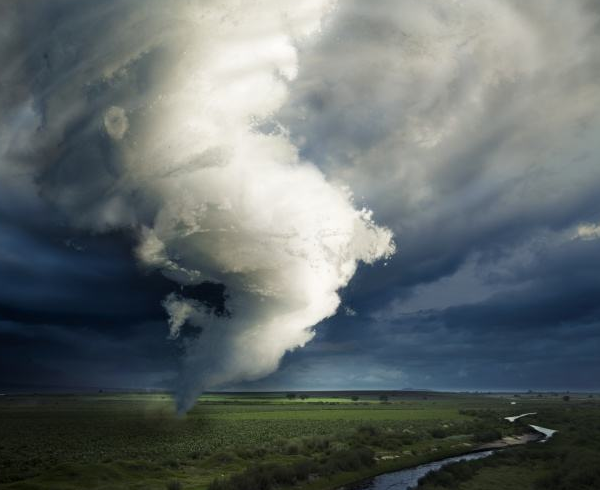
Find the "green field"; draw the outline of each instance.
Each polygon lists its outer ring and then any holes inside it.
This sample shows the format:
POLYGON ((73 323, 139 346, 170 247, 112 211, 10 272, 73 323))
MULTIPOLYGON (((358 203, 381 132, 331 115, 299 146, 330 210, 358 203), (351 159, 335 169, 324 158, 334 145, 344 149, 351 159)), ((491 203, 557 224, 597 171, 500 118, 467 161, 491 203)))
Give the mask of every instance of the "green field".
POLYGON ((222 484, 213 483, 211 488, 242 488, 235 481, 228 487, 228 477, 255 478, 276 474, 279 480, 297 488, 326 489, 366 476, 472 450, 484 440, 527 430, 524 424, 509 424, 501 420, 503 416, 532 411, 541 413, 530 422, 545 426, 567 424, 584 413, 599 426, 600 418, 593 418, 600 408, 595 399, 572 396, 568 403, 557 396, 468 395, 450 394, 394 393, 383 403, 377 394, 362 394, 354 401, 348 396, 317 395, 290 400, 281 394, 213 394, 202 397, 192 411, 183 417, 176 416, 172 397, 164 394, 30 395, 0 397, 0 489, 172 489, 205 489, 218 477, 222 484))

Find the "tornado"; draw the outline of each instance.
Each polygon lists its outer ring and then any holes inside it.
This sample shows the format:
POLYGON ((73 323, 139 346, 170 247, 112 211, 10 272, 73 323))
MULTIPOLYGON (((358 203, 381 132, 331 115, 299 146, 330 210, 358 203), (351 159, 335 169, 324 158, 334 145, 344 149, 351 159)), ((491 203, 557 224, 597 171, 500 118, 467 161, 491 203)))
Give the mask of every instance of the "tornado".
POLYGON ((144 270, 161 273, 173 283, 173 290, 162 302, 169 321, 164 336, 181 343, 181 366, 177 389, 177 410, 187 412, 202 391, 232 383, 258 379, 275 371, 285 353, 304 346, 314 335, 314 327, 335 313, 340 303, 339 291, 347 285, 361 262, 371 264, 395 253, 392 231, 376 224, 369 210, 356 206, 350 189, 329 180, 314 164, 302 158, 287 129, 277 122, 276 114, 289 98, 290 83, 299 75, 298 49, 309 49, 337 8, 332 0, 188 1, 127 0, 98 2, 89 0, 32 1, 3 1, 0 25, 3 38, 0 49, 1 85, 11 88, 0 95, 1 165, 27 171, 40 196, 57 209, 72 228, 93 233, 125 231, 137 237, 132 256, 144 270), (185 292, 189 287, 209 282, 224 287, 225 311, 218 311, 185 292), (194 327, 194 335, 185 334, 186 324, 194 327))

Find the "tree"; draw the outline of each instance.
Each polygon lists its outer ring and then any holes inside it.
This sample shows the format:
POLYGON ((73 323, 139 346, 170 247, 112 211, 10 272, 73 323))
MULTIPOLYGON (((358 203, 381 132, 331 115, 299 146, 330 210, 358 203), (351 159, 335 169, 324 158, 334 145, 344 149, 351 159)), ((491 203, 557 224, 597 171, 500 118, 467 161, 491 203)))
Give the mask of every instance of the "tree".
POLYGON ((296 398, 296 394, 294 393, 288 393, 286 396, 288 400, 292 400, 296 398))
POLYGON ((379 400, 383 403, 384 403, 388 402, 389 398, 387 395, 381 395, 379 398, 379 400))
POLYGON ((568 402, 570 400, 570 396, 568 395, 564 395, 563 397, 563 401, 568 402))
POLYGON ((355 395, 351 397, 351 400, 355 402, 359 400, 359 397, 355 395))

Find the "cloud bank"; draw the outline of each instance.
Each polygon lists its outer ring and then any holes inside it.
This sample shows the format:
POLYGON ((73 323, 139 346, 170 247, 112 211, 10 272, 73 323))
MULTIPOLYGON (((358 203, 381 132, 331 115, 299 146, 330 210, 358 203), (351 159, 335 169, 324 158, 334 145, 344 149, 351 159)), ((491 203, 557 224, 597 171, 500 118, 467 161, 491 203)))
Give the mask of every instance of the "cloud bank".
POLYGON ((390 265, 403 273, 384 275, 394 286, 412 286, 454 273, 474 253, 487 253, 494 247, 511 248, 540 231, 567 229, 582 223, 599 222, 597 195, 600 117, 596 108, 600 102, 599 13, 597 2, 577 0, 567 4, 559 1, 467 0, 452 1, 428 0, 379 1, 367 4, 356 0, 342 3, 327 32, 301 61, 302 69, 278 118, 289 127, 303 154, 315 161, 329 176, 349 185, 372 208, 381 220, 402 236, 402 254, 396 254, 390 265))
POLYGON ((302 346, 313 337, 312 326, 334 314, 340 302, 337 290, 347 285, 360 262, 371 263, 394 252, 391 232, 374 224, 369 211, 356 209, 349 189, 329 182, 318 168, 300 157, 285 128, 271 121, 288 97, 288 84, 298 73, 298 47, 308 44, 333 6, 330 1, 284 2, 269 0, 249 3, 232 1, 195 4, 154 2, 14 2, 4 6, 7 42, 0 57, 4 69, 1 82, 13 93, 3 92, 1 128, 1 173, 18 175, 29 193, 39 192, 71 227, 99 233, 129 228, 137 238, 135 256, 146 270, 158 270, 175 284, 162 303, 170 317, 170 337, 181 337, 183 350, 178 402, 179 410, 187 410, 202 390, 229 382, 257 379, 275 370, 285 352, 302 346), (219 312, 185 293, 186 288, 207 282, 225 285, 225 311, 219 312), (191 334, 183 326, 197 327, 191 334))
MULTIPOLYGON (((329 176, 347 184, 373 209, 377 217, 401 237, 402 253, 394 256, 384 274, 367 270, 343 296, 361 314, 356 319, 337 318, 322 329, 311 356, 305 350, 288 369, 290 383, 301 377, 295 367, 326 360, 328 365, 339 365, 338 353, 317 353, 318 344, 353 345, 354 365, 366 357, 403 369, 406 385, 442 388, 499 386, 504 388, 552 385, 542 373, 551 373, 556 386, 597 386, 598 360, 590 360, 588 346, 597 343, 600 317, 588 302, 597 302, 598 224, 600 220, 600 139, 600 87, 600 10, 597 1, 509 0, 411 0, 366 2, 344 1, 326 33, 301 61, 302 71, 291 87, 291 96, 279 115, 306 157, 315 161, 329 176), (564 250, 581 252, 586 247, 581 262, 567 260, 564 250), (468 377, 454 375, 462 362, 469 364, 468 377), (547 278, 561 260, 564 265, 551 284, 547 278)), ((306 387, 306 377, 296 383, 306 387)))
MULTIPOLYGON (((24 379, 34 377, 25 360, 32 359, 69 377, 75 370, 62 364, 76 350, 87 355, 75 365, 102 386, 149 386, 162 376, 162 385, 171 387, 176 347, 197 348, 193 337, 212 339, 210 332, 223 331, 207 359, 218 372, 223 340, 236 338, 240 308, 260 326, 262 299, 278 314, 300 297, 293 285, 303 284, 300 256, 331 264, 285 226, 289 215, 310 208, 287 206, 312 185, 320 201, 313 206, 315 236, 341 208, 324 203, 337 200, 369 210, 398 237, 402 251, 387 260, 387 267, 359 267, 348 287, 336 290, 343 303, 337 314, 320 323, 312 342, 284 357, 281 369, 264 379, 227 386, 274 389, 423 387, 469 389, 598 389, 600 317, 598 308, 600 247, 600 88, 600 9, 597 0, 375 0, 345 0, 336 6, 321 1, 288 3, 202 2, 202 11, 181 4, 169 10, 158 2, 64 1, 0 1, 0 107, 0 284, 0 330, 1 384, 21 365, 24 379), (250 258, 264 269, 266 255, 293 271, 285 294, 268 296, 282 278, 249 266, 250 258), (87 339, 96 346, 96 334, 103 339, 111 376, 100 375, 101 361, 89 363, 87 339), (273 161, 301 176, 279 193, 277 183, 286 176, 273 161), (145 383, 132 381, 133 364, 122 360, 138 359, 135 369, 152 374, 145 383), (173 342, 165 342, 164 309, 170 310, 173 342), (146 277, 130 259, 131 249, 140 257, 146 277), (208 204, 195 212, 201 225, 188 211, 201 201, 208 204), (249 247, 236 252, 242 231, 249 247), (288 257, 275 242, 292 245, 288 257), (383 376, 383 370, 403 373, 400 377, 383 376)), ((360 225, 346 243, 356 258, 369 239, 358 238, 365 222, 355 214, 360 225)), ((335 290, 336 274, 314 287, 335 290)), ((190 362, 188 373, 207 368, 190 362)))

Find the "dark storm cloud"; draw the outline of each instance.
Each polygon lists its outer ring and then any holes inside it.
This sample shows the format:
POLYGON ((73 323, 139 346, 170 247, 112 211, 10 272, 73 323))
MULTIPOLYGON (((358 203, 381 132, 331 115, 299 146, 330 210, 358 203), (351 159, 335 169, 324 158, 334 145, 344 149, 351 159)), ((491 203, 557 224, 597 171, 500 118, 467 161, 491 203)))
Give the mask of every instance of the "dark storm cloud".
POLYGON ((217 292, 199 288, 193 291, 184 290, 159 274, 147 274, 140 270, 131 259, 130 239, 119 234, 101 237, 91 236, 65 229, 62 234, 54 230, 27 229, 25 216, 18 230, 9 226, 2 226, 0 263, 0 384, 3 390, 28 389, 79 389, 93 386, 110 388, 164 386, 164 378, 173 377, 177 366, 178 343, 166 342, 166 315, 160 304, 165 295, 175 290, 218 308, 222 307, 222 296, 217 292))
POLYGON ((128 234, 115 232, 107 235, 91 235, 65 226, 52 210, 38 203, 35 213, 4 202, 1 207, 0 237, 0 385, 4 390, 25 389, 79 389, 94 386, 113 388, 154 386, 165 387, 165 379, 174 378, 180 346, 177 342, 166 342, 166 314, 161 305, 162 298, 173 291, 203 303, 221 314, 225 313, 225 292, 221 286, 208 284, 186 287, 180 286, 157 273, 149 273, 140 269, 132 258, 133 237, 128 234))
POLYGON ((126 239, 117 235, 103 238, 85 236, 80 234, 46 236, 26 230, 22 226, 18 229, 2 227, 2 254, 0 258, 0 276, 5 287, 0 292, 0 308, 4 318, 25 323, 42 323, 46 324, 104 326, 109 329, 121 327, 133 321, 140 321, 165 317, 151 300, 155 300, 174 287, 168 281, 155 275, 145 275, 132 264, 130 251, 126 245, 126 239))
POLYGON ((600 75, 600 58, 597 51, 598 31, 586 3, 576 2, 562 12, 579 30, 563 37, 553 36, 553 25, 560 22, 549 3, 535 2, 525 7, 519 3, 494 1, 436 6, 436 2, 379 2, 368 11, 357 2, 346 2, 316 52, 308 54, 292 93, 294 101, 282 115, 304 143, 303 148, 335 178, 348 182, 357 195, 395 227, 403 251, 392 259, 385 274, 371 274, 365 292, 373 288, 387 295, 403 294, 402 290, 455 273, 474 252, 491 259, 548 230, 563 230, 600 219, 597 185, 600 180, 599 149, 596 136, 600 122, 591 105, 600 98, 595 81, 600 75), (520 43, 520 50, 513 50, 512 43, 520 43), (531 28, 522 31, 524 22, 531 28))
MULTIPOLYGON (((491 330, 499 330, 509 335, 514 331, 531 330, 527 335, 540 336, 540 329, 546 334, 551 334, 555 330, 600 323, 600 283, 598 279, 600 271, 600 240, 575 237, 565 237, 557 243, 545 243, 524 263, 513 264, 509 270, 501 262, 487 270, 488 281, 500 285, 502 291, 493 293, 485 300, 466 304, 460 304, 438 309, 426 310, 449 329, 470 330, 484 335, 491 330)), ((395 312, 391 309, 379 311, 378 318, 392 318, 410 313, 399 303, 395 312)))
POLYGON ((519 257, 519 262, 498 260, 493 266, 486 262, 483 273, 487 280, 487 291, 474 296, 469 287, 457 297, 448 294, 448 289, 460 289, 461 276, 431 290, 417 290, 414 296, 424 295, 423 301, 400 301, 375 313, 333 319, 322 329, 314 344, 305 351, 288 357, 280 374, 264 382, 264 386, 272 389, 290 384, 304 390, 320 371, 331 373, 332 378, 323 377, 321 387, 329 388, 326 383, 332 379, 345 388, 362 383, 374 388, 423 387, 442 389, 599 389, 600 369, 597 351, 600 340, 600 288, 599 275, 600 239, 592 239, 584 233, 585 238, 569 235, 549 236, 535 247, 535 253, 519 257), (445 299, 453 305, 444 307, 445 299))
POLYGON ((226 314, 224 286, 205 283, 194 286, 180 286, 160 275, 141 270, 132 259, 133 238, 127 234, 91 235, 63 228, 60 234, 56 228, 46 230, 34 229, 28 230, 24 218, 20 227, 1 226, 0 279, 5 286, 0 292, 0 316, 4 319, 27 324, 35 324, 91 327, 113 332, 117 335, 126 335, 128 327, 144 321, 166 320, 166 315, 160 303, 167 294, 176 291, 183 296, 202 302, 220 314, 226 314))
POLYGON ((173 345, 165 346, 163 322, 139 324, 128 329, 128 335, 116 337, 107 332, 81 327, 77 328, 42 325, 28 325, 2 321, 0 325, 0 385, 3 390, 41 390, 50 389, 59 390, 101 388, 166 388, 167 379, 174 377, 177 364, 177 348, 173 345))
POLYGON ((349 184, 359 202, 364 202, 394 230, 400 250, 382 271, 361 269, 342 297, 359 314, 352 318, 339 314, 322 329, 315 346, 288 358, 287 379, 299 382, 292 366, 317 362, 339 373, 340 357, 351 356, 344 364, 350 380, 366 366, 383 364, 404 371, 406 383, 442 388, 463 387, 540 385, 598 388, 599 363, 590 347, 598 345, 600 282, 598 278, 600 205, 600 147, 596 136, 600 131, 598 78, 600 74, 598 11, 593 2, 529 2, 495 1, 447 3, 406 1, 377 2, 366 7, 359 2, 344 2, 321 42, 301 60, 302 69, 292 88, 292 100, 279 115, 306 154, 324 168, 330 178, 349 184), (317 348, 322 346, 345 345, 345 352, 317 348), (568 33, 556 37, 560 25, 571 25, 568 33))
MULTIPOLYGON (((206 304, 222 323, 235 313, 223 284, 230 279, 249 318, 275 318, 278 311, 261 309, 248 295, 247 287, 269 290, 273 284, 266 273, 279 256, 279 237, 291 236, 284 223, 298 224, 302 244, 326 234, 321 227, 304 231, 327 208, 333 221, 345 222, 346 212, 316 196, 329 194, 330 185, 348 186, 357 205, 373 209, 376 219, 393 230, 400 249, 383 267, 361 267, 341 296, 343 309, 318 327, 314 342, 285 356, 281 370, 263 381, 236 387, 293 388, 396 388, 404 386, 442 388, 598 388, 600 329, 600 164, 600 89, 600 9, 592 1, 435 0, 345 1, 329 14, 320 38, 287 44, 287 28, 273 27, 284 41, 268 64, 257 60, 259 79, 243 79, 253 96, 237 100, 235 92, 178 100, 173 86, 186 86, 190 68, 203 67, 197 78, 211 85, 213 74, 236 81, 240 71, 222 73, 220 62, 251 55, 225 50, 245 29, 207 23, 193 49, 157 3, 89 2, 4 3, 1 15, 7 28, 0 46, 0 108, 0 148, 6 149, 0 170, 0 319, 18 326, 3 332, 4 373, 22 368, 20 380, 34 376, 19 360, 28 358, 48 383, 70 369, 57 361, 64 357, 83 367, 87 343, 96 341, 114 367, 123 361, 123 370, 170 371, 172 345, 159 343, 165 295, 174 333, 187 319, 187 335, 195 338, 201 329, 188 324, 206 304), (218 234, 237 223, 227 211, 238 194, 222 182, 249 183, 272 185, 272 193, 240 210, 258 217, 275 203, 292 203, 267 224, 236 239, 218 234), (257 145, 256 161, 297 158, 289 140, 325 174, 328 184, 306 199, 304 174, 270 179, 272 167, 245 173, 246 151, 257 145), (231 133, 246 135, 246 127, 226 122, 258 118, 243 151, 243 165, 219 182, 191 178, 199 168, 225 169, 232 147, 231 133), (184 133, 181 140, 164 121, 180 121, 212 129, 206 134, 184 133), (158 157, 149 151, 138 156, 150 173, 124 168, 149 141, 158 145, 158 157), (140 241, 139 260, 166 274, 143 272, 132 260, 131 251, 140 241), (233 117, 217 118, 201 102, 208 99, 233 117), (199 286, 191 274, 207 270, 214 283, 199 286), (217 196, 206 207, 196 206, 203 193, 217 196), (122 229, 140 225, 152 228, 146 235, 122 229), (200 215, 220 232, 208 235, 200 215), (228 275, 231 270, 245 270, 239 282, 228 275), (164 169, 159 164, 175 155, 180 159, 164 169), (156 83, 172 73, 177 84, 156 83), (19 16, 10 5, 24 5, 19 16)), ((288 292, 280 304, 308 304, 302 293, 328 281, 305 284, 284 259, 275 286, 288 292)), ((278 362, 259 349, 244 366, 249 344, 241 341, 241 353, 228 363, 236 373, 267 372, 278 362), (254 369, 257 360, 270 359, 268 369, 254 369)), ((319 320, 334 312, 328 291, 337 291, 338 276, 319 298, 319 320)), ((327 253, 302 271, 333 270, 327 253)), ((307 341, 313 333, 304 330, 277 352, 307 341)), ((274 7, 265 2, 259 8, 262 21, 270 20, 274 7)), ((269 333, 262 346, 279 337, 269 333)), ((295 258, 313 250, 302 248, 295 258)))

